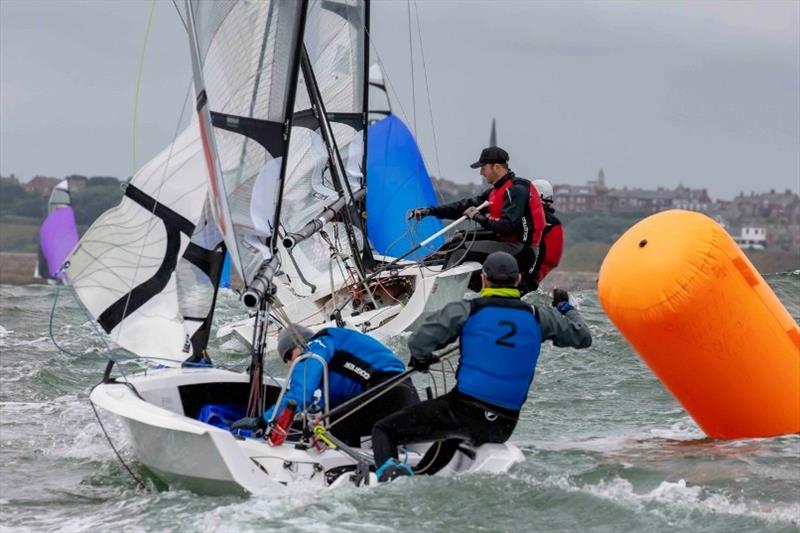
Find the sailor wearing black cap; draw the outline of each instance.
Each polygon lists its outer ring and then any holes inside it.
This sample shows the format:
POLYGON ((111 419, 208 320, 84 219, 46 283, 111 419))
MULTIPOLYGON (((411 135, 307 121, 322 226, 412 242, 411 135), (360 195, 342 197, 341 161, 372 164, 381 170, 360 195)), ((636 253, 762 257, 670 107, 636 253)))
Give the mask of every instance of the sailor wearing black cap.
MULTIPOLYGON (((311 330, 298 324, 292 324, 280 332, 278 339, 278 353, 285 363, 290 364, 303 353, 313 353, 323 358, 326 362, 329 375, 329 391, 331 409, 368 389, 405 371, 405 365, 391 350, 375 339, 358 331, 342 328, 328 328, 315 333, 311 330)), ((416 390, 408 379, 400 385, 392 388, 382 396, 380 402, 373 402, 360 409, 356 416, 344 418, 338 424, 335 416, 332 420, 332 433, 351 446, 360 446, 360 437, 369 435, 376 421, 400 409, 420 402, 416 390)), ((315 391, 323 387, 323 370, 319 360, 308 358, 297 363, 292 372, 289 385, 280 405, 269 408, 260 419, 244 419, 233 424, 233 428, 259 427, 264 428, 271 419, 274 412, 280 413, 286 404, 293 400, 301 411, 313 404, 315 391)), ((322 398, 318 404, 319 409, 324 407, 322 398)))
POLYGON ((549 340, 559 347, 588 348, 592 340, 588 327, 579 313, 569 302, 567 292, 556 288, 553 294, 552 307, 532 306, 520 300, 518 286, 520 275, 516 260, 506 252, 494 252, 483 263, 481 298, 450 303, 436 315, 429 317, 408 340, 411 357, 410 365, 424 372, 435 359, 432 352, 460 339, 460 357, 454 389, 446 395, 397 412, 378 422, 371 433, 376 465, 384 466, 384 480, 403 473, 397 466, 397 445, 402 444, 446 440, 425 472, 432 473, 449 463, 461 439, 467 438, 474 445, 505 442, 511 436, 532 382, 542 342, 549 340))
MULTIPOLYGON (((469 166, 480 170, 480 174, 491 187, 480 195, 440 206, 421 208, 412 211, 411 216, 418 219, 431 215, 438 218, 455 219, 465 215, 479 224, 484 231, 477 233, 475 242, 469 242, 460 247, 448 252, 447 267, 465 261, 476 261, 482 263, 490 253, 503 251, 516 257, 525 271, 533 267, 544 227, 545 219, 540 197, 530 181, 516 176, 508 167, 509 154, 501 147, 493 146, 483 149, 478 160, 469 166), (487 211, 482 214, 476 207, 486 201, 490 202, 487 211)), ((480 278, 476 274, 470 282, 470 290, 480 290, 480 278)))

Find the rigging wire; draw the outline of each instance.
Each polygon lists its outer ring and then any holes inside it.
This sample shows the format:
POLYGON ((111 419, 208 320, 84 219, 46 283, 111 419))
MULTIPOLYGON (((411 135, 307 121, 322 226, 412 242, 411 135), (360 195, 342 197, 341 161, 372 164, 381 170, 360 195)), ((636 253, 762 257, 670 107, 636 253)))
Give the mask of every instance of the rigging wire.
POLYGON ((178 16, 186 31, 189 32, 189 29, 187 21, 185 20, 181 11, 177 4, 177 0, 172 0, 172 3, 176 10, 178 16))
POLYGON ((403 105, 398 92, 392 83, 390 78, 386 72, 385 65, 377 45, 372 39, 371 35, 368 29, 365 27, 364 29, 370 44, 376 53, 377 60, 381 70, 385 84, 388 87, 400 109, 400 113, 407 123, 409 121, 409 115, 403 105))
MULTIPOLYGON (((436 128, 432 106, 430 86, 427 69, 421 26, 419 16, 418 3, 414 0, 414 8, 417 31, 422 62, 429 116, 432 132, 437 175, 441 177, 442 173, 441 168, 437 129, 436 128)), ((368 29, 364 27, 368 41, 367 46, 371 45, 374 51, 383 76, 384 86, 388 87, 387 96, 390 91, 397 103, 401 114, 408 123, 409 115, 403 105, 398 93, 389 76, 379 49, 368 29)), ((411 35, 410 0, 407 0, 409 32, 409 46, 411 62, 413 119, 414 136, 417 137, 416 124, 416 109, 415 86, 413 62, 413 49, 411 35)))
POLYGON ((414 7, 417 29, 417 34, 419 41, 420 55, 422 62, 425 85, 429 115, 431 125, 437 169, 437 176, 442 177, 440 162, 437 136, 431 101, 430 87, 429 83, 425 57, 425 49, 423 44, 421 27, 418 10, 418 2, 414 1, 414 7))
POLYGON ((412 103, 413 117, 413 128, 414 136, 417 136, 416 104, 415 89, 415 79, 414 56, 412 33, 411 10, 411 0, 407 0, 408 31, 409 41, 410 74, 411 76, 412 103))

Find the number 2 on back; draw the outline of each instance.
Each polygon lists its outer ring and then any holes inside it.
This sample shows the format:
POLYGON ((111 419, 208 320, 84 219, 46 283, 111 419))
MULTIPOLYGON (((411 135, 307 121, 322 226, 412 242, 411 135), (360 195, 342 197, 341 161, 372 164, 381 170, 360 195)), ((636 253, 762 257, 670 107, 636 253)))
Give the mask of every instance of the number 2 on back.
POLYGON ((498 326, 509 329, 508 332, 496 339, 495 344, 508 347, 515 347, 515 343, 509 341, 517 332, 517 325, 513 322, 503 320, 498 322, 498 326))

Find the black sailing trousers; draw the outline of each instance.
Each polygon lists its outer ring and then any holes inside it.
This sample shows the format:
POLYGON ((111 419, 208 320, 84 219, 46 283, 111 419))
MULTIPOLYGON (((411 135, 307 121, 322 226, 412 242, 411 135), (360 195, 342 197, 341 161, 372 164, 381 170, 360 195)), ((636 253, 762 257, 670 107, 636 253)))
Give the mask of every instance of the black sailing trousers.
MULTIPOLYGON (((376 422, 397 411, 412 406, 419 405, 420 401, 417 391, 410 379, 406 379, 400 385, 394 386, 387 392, 347 417, 347 412, 343 413, 346 417, 332 417, 332 425, 331 432, 348 445, 354 447, 360 446, 361 437, 369 436, 376 422)), ((392 376, 383 380, 378 380, 373 386, 378 384, 392 376)))
MULTIPOLYGON (((506 242, 490 240, 477 240, 473 243, 468 242, 448 253, 445 268, 450 268, 454 266, 465 262, 472 261, 482 264, 491 253, 502 251, 514 256, 521 252, 524 248, 523 244, 516 242, 506 242)), ((472 274, 467 288, 476 292, 480 292, 481 286, 480 270, 472 274)))
POLYGON ((391 457, 397 458, 397 445, 457 438, 465 440, 476 446, 486 443, 503 443, 510 438, 517 423, 516 415, 501 414, 490 410, 456 391, 452 391, 440 397, 404 409, 378 421, 372 431, 372 443, 376 466, 380 466, 391 457))

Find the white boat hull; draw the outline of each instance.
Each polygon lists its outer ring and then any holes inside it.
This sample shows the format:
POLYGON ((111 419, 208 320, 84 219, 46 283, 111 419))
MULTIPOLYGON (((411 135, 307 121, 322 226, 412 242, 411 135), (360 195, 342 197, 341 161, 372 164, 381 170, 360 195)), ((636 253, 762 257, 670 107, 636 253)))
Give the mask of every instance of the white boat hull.
MULTIPOLYGON (((247 375, 220 369, 190 369, 168 368, 129 378, 129 383, 115 382, 100 384, 92 392, 90 398, 94 404, 118 417, 128 429, 131 446, 138 460, 159 480, 171 488, 185 489, 204 494, 253 493, 284 490, 285 486, 299 482, 317 484, 322 488, 349 483, 349 475, 341 476, 342 471, 352 469, 357 463, 339 450, 296 449, 293 442, 273 447, 261 438, 240 439, 233 436, 230 432, 196 420, 186 414, 187 410, 196 410, 198 400, 191 395, 192 389, 202 394, 215 390, 229 395, 232 387, 247 387, 247 375)), ((474 450, 474 458, 458 452, 449 465, 436 474, 445 476, 468 471, 503 472, 524 459, 519 449, 507 443, 482 445, 474 450)), ((423 445, 409 450, 409 464, 418 462, 427 446, 423 445)), ((280 387, 278 382, 269 382, 268 387, 280 387)))
MULTIPOLYGON (((442 309, 447 303, 461 299, 465 293, 471 274, 480 268, 480 264, 469 262, 441 272, 438 267, 422 268, 416 265, 406 267, 398 272, 397 276, 413 278, 414 290, 410 298, 404 303, 383 306, 373 310, 349 315, 344 312, 342 318, 346 327, 359 330, 380 339, 388 338, 406 331, 412 331, 426 318, 442 309)), ((217 337, 225 342, 234 340, 248 349, 252 348, 252 341, 254 318, 250 317, 221 326, 217 332, 217 337)), ((312 302, 307 302, 305 308, 294 317, 290 316, 295 321, 310 328, 315 331, 336 325, 334 321, 320 320, 320 313, 313 313, 312 302), (313 316, 304 320, 296 316, 304 317, 310 314, 313 316)), ((271 331, 267 338, 267 350, 275 349, 277 342, 277 331, 271 331)))

